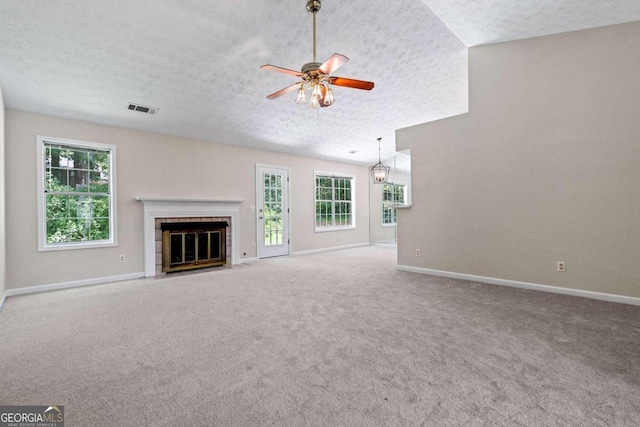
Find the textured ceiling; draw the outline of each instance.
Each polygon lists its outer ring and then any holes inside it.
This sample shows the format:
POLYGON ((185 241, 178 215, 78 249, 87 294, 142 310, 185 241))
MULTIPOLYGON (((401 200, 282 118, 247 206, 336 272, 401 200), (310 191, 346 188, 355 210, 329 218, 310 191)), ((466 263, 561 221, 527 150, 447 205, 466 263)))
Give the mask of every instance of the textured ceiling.
POLYGON ((107 1, 49 0, 0 0, 0 76, 6 107, 112 125, 306 156, 370 165, 377 161, 377 137, 382 137, 382 158, 394 156, 396 129, 467 112, 467 46, 640 19, 640 1, 574 0, 355 0, 349 1, 325 0, 318 16, 318 58, 320 62, 336 51, 352 59, 333 75, 376 82, 371 92, 339 87, 335 89, 336 105, 314 111, 294 103, 295 91, 272 101, 264 97, 297 81, 294 77, 259 69, 265 63, 295 69, 312 60, 312 16, 305 11, 306 0, 188 0, 111 0, 107 1), (161 109, 156 117, 126 110, 129 101, 161 109))
POLYGON ((533 37, 603 26, 640 20, 640 0, 422 0, 467 47, 533 37))

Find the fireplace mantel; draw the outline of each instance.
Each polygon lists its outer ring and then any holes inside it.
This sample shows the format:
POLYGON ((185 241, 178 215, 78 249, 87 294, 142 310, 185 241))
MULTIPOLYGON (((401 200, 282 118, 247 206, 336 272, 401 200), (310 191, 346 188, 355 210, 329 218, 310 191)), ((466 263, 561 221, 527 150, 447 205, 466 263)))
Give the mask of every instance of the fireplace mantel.
POLYGON ((198 199, 152 198, 137 197, 136 200, 140 201, 143 205, 144 239, 145 269, 145 277, 155 276, 155 218, 186 217, 226 216, 231 218, 231 246, 232 254, 231 261, 233 265, 239 263, 239 251, 237 241, 239 233, 239 222, 238 217, 240 206, 244 201, 240 200, 198 199))

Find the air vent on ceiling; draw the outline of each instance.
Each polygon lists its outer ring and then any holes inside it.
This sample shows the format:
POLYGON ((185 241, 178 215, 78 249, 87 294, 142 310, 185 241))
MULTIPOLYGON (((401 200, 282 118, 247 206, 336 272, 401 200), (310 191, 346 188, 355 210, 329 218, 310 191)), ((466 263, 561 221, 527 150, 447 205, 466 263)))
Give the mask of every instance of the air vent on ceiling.
POLYGON ((144 106, 137 104, 129 103, 128 108, 128 110, 141 112, 144 113, 148 114, 155 115, 158 113, 159 109, 157 108, 144 106))

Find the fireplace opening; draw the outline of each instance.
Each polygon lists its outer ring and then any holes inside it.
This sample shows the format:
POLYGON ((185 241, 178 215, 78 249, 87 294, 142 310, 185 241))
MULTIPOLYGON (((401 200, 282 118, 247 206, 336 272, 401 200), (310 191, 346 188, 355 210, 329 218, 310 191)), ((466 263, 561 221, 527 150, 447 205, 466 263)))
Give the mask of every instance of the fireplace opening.
POLYGON ((200 268, 219 266, 226 264, 226 235, 227 221, 218 221, 216 222, 177 222, 161 224, 162 238, 162 271, 167 273, 200 268))

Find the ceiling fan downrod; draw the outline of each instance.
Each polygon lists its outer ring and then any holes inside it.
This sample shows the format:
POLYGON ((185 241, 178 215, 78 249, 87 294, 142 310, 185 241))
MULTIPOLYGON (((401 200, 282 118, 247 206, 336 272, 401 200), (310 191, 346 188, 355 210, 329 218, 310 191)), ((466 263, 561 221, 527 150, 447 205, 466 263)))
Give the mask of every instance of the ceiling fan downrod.
POLYGON ((307 10, 313 15, 313 63, 316 63, 316 16, 317 12, 321 9, 321 0, 309 0, 306 6, 307 10))

